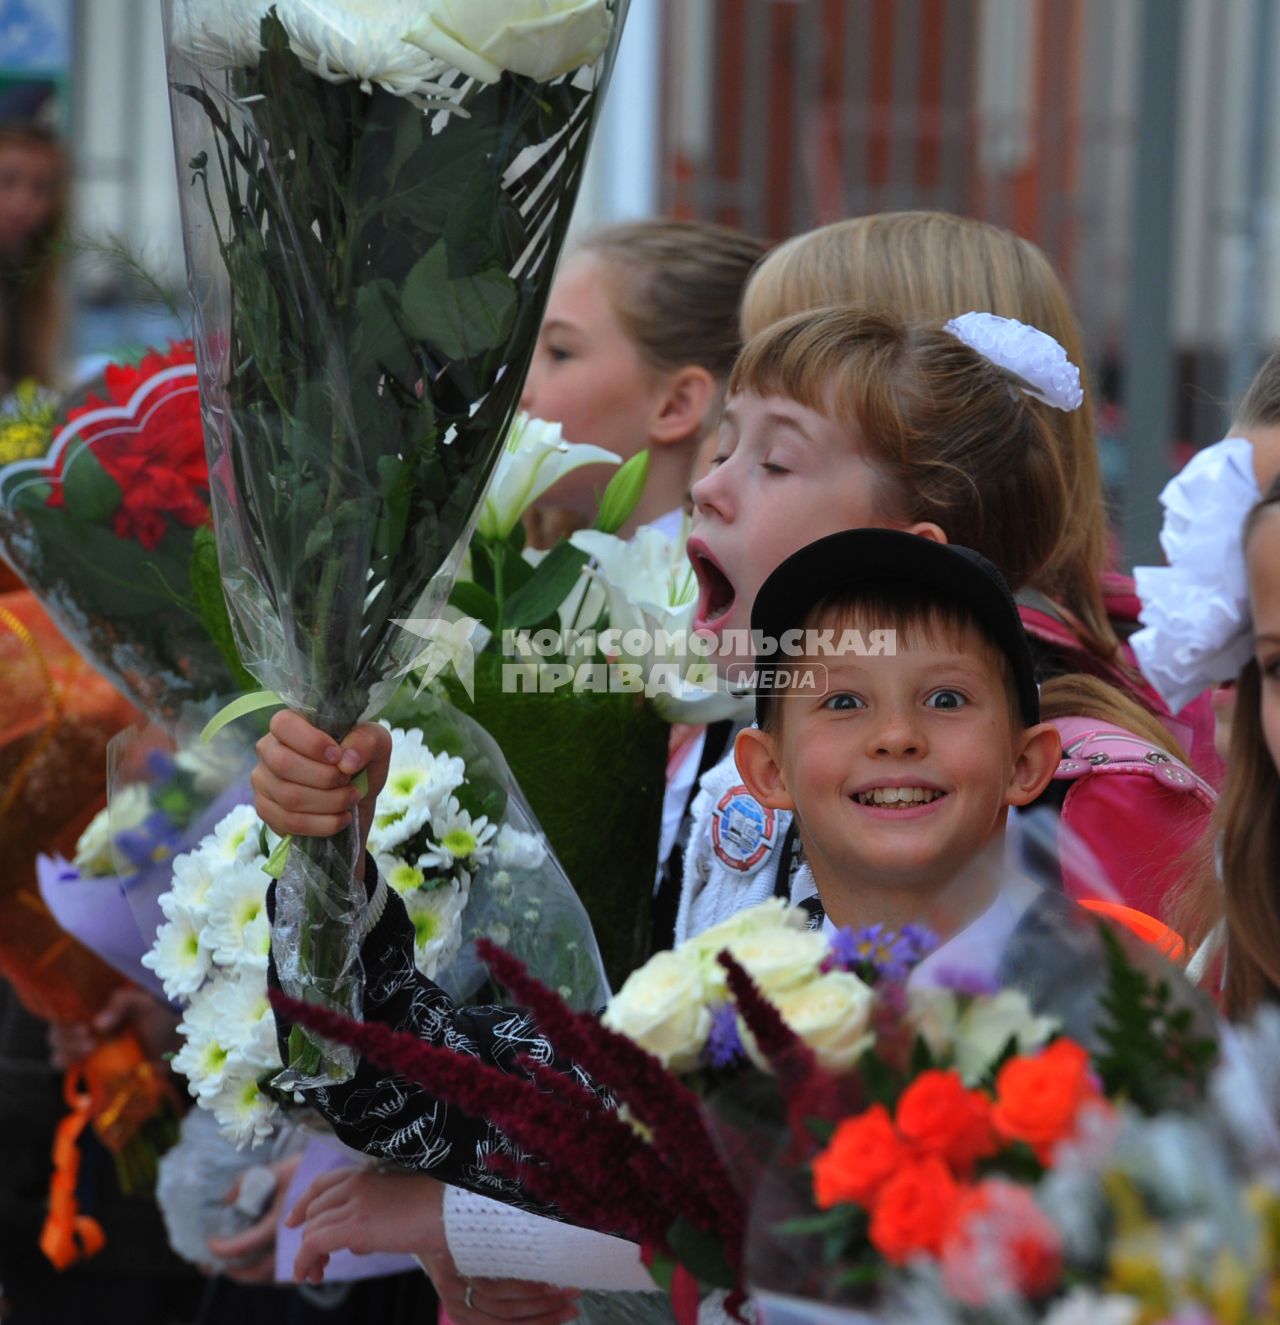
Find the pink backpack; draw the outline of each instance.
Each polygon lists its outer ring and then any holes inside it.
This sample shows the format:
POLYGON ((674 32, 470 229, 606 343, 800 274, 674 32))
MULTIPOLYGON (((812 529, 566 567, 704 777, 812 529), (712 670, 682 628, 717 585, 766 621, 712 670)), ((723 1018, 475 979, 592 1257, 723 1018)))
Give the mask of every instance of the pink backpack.
POLYGON ((1120 637, 1126 668, 1103 663, 1083 646, 1055 610, 1053 602, 1036 593, 1019 595, 1019 613, 1028 635, 1047 644, 1074 665, 1078 671, 1099 677, 1120 689, 1158 718, 1189 756, 1191 768, 1215 790, 1221 787, 1224 767, 1214 748, 1214 718, 1208 690, 1174 716, 1162 698, 1143 676, 1130 647, 1122 641, 1138 627, 1140 606, 1132 579, 1112 572, 1101 577, 1107 614, 1120 637))
POLYGON ((1167 892, 1195 867, 1192 850, 1208 829, 1217 794, 1205 780, 1163 750, 1121 728, 1082 716, 1053 720, 1062 740, 1063 754, 1053 781, 1067 784, 1059 821, 1069 831, 1059 838, 1059 861, 1065 893, 1076 899, 1116 900, 1106 887, 1097 883, 1098 870, 1126 905, 1159 918, 1167 892))

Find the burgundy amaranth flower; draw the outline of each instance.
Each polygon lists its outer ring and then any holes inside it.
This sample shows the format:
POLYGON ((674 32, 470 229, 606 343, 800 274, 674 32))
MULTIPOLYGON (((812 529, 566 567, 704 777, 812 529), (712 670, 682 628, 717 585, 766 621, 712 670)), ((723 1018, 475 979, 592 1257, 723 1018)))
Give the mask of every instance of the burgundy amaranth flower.
POLYGON ((613 1197, 616 1175, 610 1168, 598 1174, 580 1166, 583 1110, 542 1092, 528 1080, 512 1077, 469 1056, 423 1042, 415 1036, 374 1023, 361 1023, 316 1005, 303 1003, 271 990, 272 1005, 285 1020, 308 1027, 324 1037, 355 1048, 368 1061, 426 1087, 435 1096, 477 1118, 488 1119, 519 1146, 546 1161, 535 1180, 540 1192, 558 1191, 560 1199, 553 1201, 565 1214, 589 1227, 615 1231, 635 1241, 653 1241, 671 1224, 670 1215, 651 1200, 620 1202, 613 1197), (584 1198, 589 1189, 595 1204, 584 1198))
POLYGON ((654 1147, 679 1179, 703 1194, 716 1215, 716 1230, 723 1239, 731 1262, 739 1253, 745 1220, 742 1205, 714 1151, 701 1119, 698 1097, 655 1058, 628 1038, 603 1026, 594 1015, 573 1012, 555 993, 528 975, 522 963, 486 939, 476 942, 477 953, 489 967, 496 981, 532 1012, 542 1031, 564 1055, 577 1063, 628 1105, 637 1120, 652 1131, 654 1147))
POLYGON ((818 1068, 817 1060, 811 1049, 787 1025, 779 1012, 762 994, 750 976, 728 951, 722 951, 716 959, 727 971, 727 984, 740 1013, 757 1046, 778 1078, 785 1092, 789 1092, 814 1075, 818 1068))

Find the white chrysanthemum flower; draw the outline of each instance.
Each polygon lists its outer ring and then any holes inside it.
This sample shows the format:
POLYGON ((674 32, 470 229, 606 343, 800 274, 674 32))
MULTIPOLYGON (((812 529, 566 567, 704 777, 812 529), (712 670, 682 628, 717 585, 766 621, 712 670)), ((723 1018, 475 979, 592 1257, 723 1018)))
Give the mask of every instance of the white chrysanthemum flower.
POLYGON ((160 906, 167 918, 172 919, 171 907, 182 907, 191 915, 197 924, 201 926, 207 922, 207 898, 214 881, 214 873, 207 855, 201 849, 175 857, 172 863, 173 875, 170 891, 160 897, 160 906))
POLYGON ((416 865, 423 870, 438 868, 449 870, 460 863, 473 867, 485 861, 491 852, 490 841, 498 830, 484 815, 473 821, 469 812, 460 808, 456 799, 451 799, 433 825, 437 841, 418 858, 416 865))
POLYGON ((202 841, 200 849, 207 853, 212 867, 216 870, 224 864, 253 862, 262 858, 261 845, 262 822, 251 805, 241 805, 229 812, 214 828, 212 835, 202 841))
POLYGON ((246 1067, 233 1066, 225 1073, 220 1089, 207 1100, 206 1104, 225 1133, 239 1148, 267 1140, 272 1134, 279 1119, 279 1107, 258 1085, 259 1074, 246 1067))
POLYGON ((380 809, 384 798, 388 806, 409 805, 425 790, 434 803, 443 800, 466 780, 465 762, 459 757, 431 751, 424 743, 423 733, 416 729, 405 730, 391 729, 392 747, 386 783, 379 797, 380 809))
POLYGON ((221 982, 216 980, 194 997, 177 1028, 184 1042, 172 1061, 174 1069, 187 1079, 189 1092, 199 1100, 207 1100, 219 1091, 237 1048, 235 1037, 237 1027, 223 1022, 213 996, 221 982))
POLYGON ((77 841, 73 863, 76 869, 85 877, 105 877, 115 875, 117 870, 111 848, 113 837, 136 828, 146 820, 151 811, 151 803, 146 785, 130 783, 112 795, 110 806, 97 814, 77 841))
POLYGON ((368 839, 368 849, 376 856, 396 851, 420 833, 430 830, 433 808, 431 796, 424 785, 417 789, 408 800, 400 802, 384 802, 383 797, 379 797, 368 839))
MULTIPOLYGON (((403 898, 412 894, 428 884, 427 874, 402 858, 389 855, 380 855, 375 858, 378 870, 393 890, 403 898)), ((433 887, 439 880, 431 879, 430 883, 433 887)))
POLYGON ((547 846, 544 838, 538 834, 521 831, 505 823, 499 829, 493 844, 493 856, 495 864, 503 869, 536 869, 542 865, 547 855, 547 846))
POLYGON ((153 946, 141 959, 144 966, 153 971, 162 983, 166 996, 172 999, 188 997, 198 989, 210 971, 210 952, 202 941, 202 924, 190 910, 180 905, 171 903, 165 907, 167 922, 158 928, 153 946))
POLYGON ((235 1064, 251 1068, 257 1074, 282 1068, 276 1035, 276 1028, 267 994, 266 981, 255 971, 248 971, 232 978, 218 980, 209 993, 207 1000, 225 1041, 231 1045, 230 1057, 235 1064))
POLYGON ((440 887, 417 890, 405 899, 406 910, 415 930, 415 964, 424 975, 432 979, 457 953, 461 945, 461 918, 467 902, 467 891, 455 881, 440 887))
POLYGON ((451 64, 403 39, 423 21, 422 0, 345 0, 339 5, 316 0, 187 0, 176 8, 174 41, 199 62, 216 67, 248 67, 256 64, 260 53, 260 19, 273 7, 286 32, 291 48, 306 69, 331 83, 357 81, 367 93, 375 83, 394 95, 421 102, 440 102, 458 95, 440 79, 451 74, 451 64))
POLYGON ((211 948, 214 962, 223 967, 246 965, 255 970, 266 970, 270 943, 270 929, 266 906, 266 892, 270 881, 257 864, 238 864, 219 870, 207 898, 208 916, 206 940, 211 948))

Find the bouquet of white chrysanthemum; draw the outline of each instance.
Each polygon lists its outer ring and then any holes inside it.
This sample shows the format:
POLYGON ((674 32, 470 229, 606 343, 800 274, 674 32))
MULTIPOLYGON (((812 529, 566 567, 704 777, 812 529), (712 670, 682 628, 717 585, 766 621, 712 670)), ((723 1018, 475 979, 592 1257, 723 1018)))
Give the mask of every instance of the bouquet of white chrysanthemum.
MULTIPOLYGON (((415 961, 419 970, 461 1000, 473 996, 481 983, 480 969, 468 949, 481 934, 507 941, 524 926, 526 956, 582 1007, 602 1001, 600 969, 584 914, 543 839, 504 784, 504 768, 493 752, 448 741, 471 756, 432 749, 421 728, 391 728, 393 745, 388 780, 379 799, 367 846, 381 873, 403 901, 415 928, 415 961)), ((165 919, 143 964, 158 976, 168 997, 187 1004, 179 1029, 184 1043, 173 1061, 193 1095, 237 1144, 261 1141, 275 1129, 281 1106, 291 1099, 270 1084, 283 1066, 267 996, 269 859, 279 840, 247 804, 233 808, 195 848, 173 860, 171 888, 158 900, 165 919)))

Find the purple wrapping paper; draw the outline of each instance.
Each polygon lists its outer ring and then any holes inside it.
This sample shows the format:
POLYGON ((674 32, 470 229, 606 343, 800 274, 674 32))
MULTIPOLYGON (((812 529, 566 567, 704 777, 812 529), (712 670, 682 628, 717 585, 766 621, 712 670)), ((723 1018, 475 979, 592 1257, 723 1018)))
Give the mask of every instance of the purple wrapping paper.
POLYGON ((141 959, 150 946, 151 938, 144 940, 132 906, 119 879, 114 877, 82 878, 72 865, 61 857, 39 855, 35 861, 40 894, 59 926, 128 978, 162 1001, 167 1001, 160 983, 154 973, 141 965, 141 959))
MULTIPOLYGON (((287 1228, 282 1221, 313 1180, 322 1174, 338 1168, 354 1167, 359 1161, 335 1141, 312 1136, 308 1141, 301 1161, 289 1186, 282 1210, 282 1220, 277 1226, 276 1259, 276 1280, 282 1282, 292 1282, 294 1262, 302 1239, 303 1227, 287 1228)), ((338 1251, 331 1256, 324 1276, 326 1282, 359 1280, 421 1270, 416 1260, 408 1255, 385 1253, 357 1255, 347 1251, 338 1251)))

